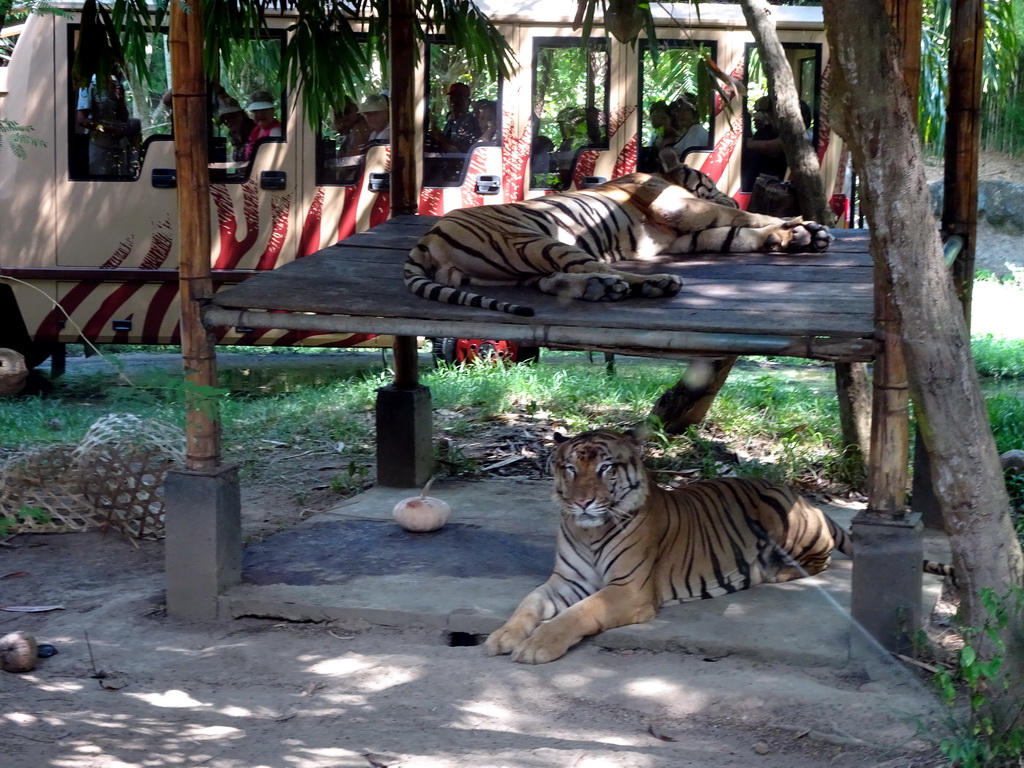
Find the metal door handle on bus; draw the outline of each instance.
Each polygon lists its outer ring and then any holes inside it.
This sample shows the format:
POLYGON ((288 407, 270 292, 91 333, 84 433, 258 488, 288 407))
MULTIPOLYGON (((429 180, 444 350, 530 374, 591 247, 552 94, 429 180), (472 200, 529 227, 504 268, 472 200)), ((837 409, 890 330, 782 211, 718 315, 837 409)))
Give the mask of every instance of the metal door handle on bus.
POLYGON ((287 189, 287 173, 283 171, 263 171, 260 175, 260 188, 266 190, 272 190, 277 191, 287 189))

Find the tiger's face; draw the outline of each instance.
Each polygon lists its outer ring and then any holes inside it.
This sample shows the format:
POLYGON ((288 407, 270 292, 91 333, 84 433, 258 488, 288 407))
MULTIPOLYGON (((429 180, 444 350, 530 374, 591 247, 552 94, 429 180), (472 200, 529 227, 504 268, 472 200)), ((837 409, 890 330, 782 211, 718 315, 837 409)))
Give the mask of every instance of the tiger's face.
POLYGON ((600 430, 584 433, 571 439, 556 434, 555 438, 560 444, 553 454, 551 463, 556 501, 562 514, 577 526, 584 529, 598 528, 610 523, 623 523, 634 515, 645 503, 648 495, 647 480, 637 445, 631 441, 625 441, 620 434, 600 430))

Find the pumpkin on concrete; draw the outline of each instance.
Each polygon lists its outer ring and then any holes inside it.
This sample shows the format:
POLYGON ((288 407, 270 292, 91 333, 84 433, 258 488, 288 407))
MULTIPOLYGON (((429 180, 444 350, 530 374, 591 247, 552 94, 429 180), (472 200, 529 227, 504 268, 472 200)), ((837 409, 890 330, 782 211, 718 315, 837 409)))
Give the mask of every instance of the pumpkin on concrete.
POLYGON ((427 532, 439 529, 448 521, 451 511, 448 503, 440 499, 426 495, 435 478, 431 478, 418 496, 407 498, 397 503, 393 510, 393 519, 403 528, 411 532, 427 532))

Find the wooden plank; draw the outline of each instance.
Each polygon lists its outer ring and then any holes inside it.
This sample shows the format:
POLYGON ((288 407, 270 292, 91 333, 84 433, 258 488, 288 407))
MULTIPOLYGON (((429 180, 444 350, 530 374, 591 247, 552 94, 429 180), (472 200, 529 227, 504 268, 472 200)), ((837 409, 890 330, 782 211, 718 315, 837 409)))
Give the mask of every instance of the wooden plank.
POLYGON ((617 303, 566 301, 542 294, 533 288, 486 286, 471 289, 491 297, 534 307, 536 316, 527 318, 424 300, 408 292, 400 276, 408 251, 435 218, 412 216, 395 219, 272 272, 259 274, 214 296, 212 306, 235 310, 282 310, 290 314, 253 315, 252 321, 278 323, 278 327, 418 335, 476 335, 481 328, 517 340, 557 339, 561 345, 586 342, 589 349, 601 346, 603 338, 616 338, 631 348, 674 355, 683 347, 706 350, 718 340, 729 349, 762 350, 767 348, 793 350, 824 359, 870 360, 874 350, 873 267, 865 233, 838 232, 832 251, 812 254, 699 254, 656 263, 630 262, 621 265, 637 272, 670 272, 682 276, 685 285, 678 296, 667 299, 631 299, 617 303))

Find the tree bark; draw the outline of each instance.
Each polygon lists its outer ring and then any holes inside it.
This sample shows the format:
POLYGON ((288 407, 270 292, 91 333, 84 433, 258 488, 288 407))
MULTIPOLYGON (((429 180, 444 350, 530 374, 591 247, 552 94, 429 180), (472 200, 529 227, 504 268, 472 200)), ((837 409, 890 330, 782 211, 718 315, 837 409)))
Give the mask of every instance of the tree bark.
POLYGON ((738 358, 734 356, 710 360, 698 359, 691 362, 680 380, 672 387, 662 394, 650 413, 661 422, 664 430, 670 434, 682 434, 691 426, 699 424, 706 416, 715 398, 727 379, 729 373, 738 358))
POLYGON ((820 174, 820 168, 814 149, 807 140, 806 129, 799 108, 799 99, 793 74, 778 36, 772 16, 772 8, 766 0, 741 0, 741 6, 762 58, 772 100, 778 120, 778 128, 802 215, 806 218, 831 226, 835 223, 835 217, 828 204, 828 200, 820 174))
MULTIPOLYGON (((978 593, 987 586, 1000 595, 1024 583, 1024 556, 1012 526, 1011 509, 985 404, 970 354, 967 326, 953 284, 944 267, 941 242, 934 223, 915 123, 915 104, 905 86, 897 42, 883 0, 849 3, 842 0, 823 0, 825 23, 834 66, 833 126, 848 143, 862 177, 861 195, 872 230, 872 250, 882 269, 887 270, 900 323, 911 392, 922 435, 933 461, 933 477, 950 540, 962 601, 965 624, 981 628, 988 618, 978 593)), ((1024 696, 1024 615, 1011 613, 1009 627, 1001 634, 1006 647, 1003 672, 1008 674, 1008 690, 993 688, 988 694, 1010 706, 1024 696)))

